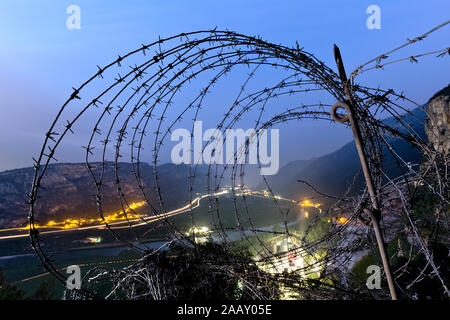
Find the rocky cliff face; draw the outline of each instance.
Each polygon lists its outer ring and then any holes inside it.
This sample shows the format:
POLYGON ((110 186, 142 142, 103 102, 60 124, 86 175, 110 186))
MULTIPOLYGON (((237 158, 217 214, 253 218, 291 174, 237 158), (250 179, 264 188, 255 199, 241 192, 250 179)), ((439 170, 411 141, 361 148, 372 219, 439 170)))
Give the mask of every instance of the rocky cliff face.
MULTIPOLYGON (((42 186, 36 206, 36 217, 39 223, 45 223, 51 220, 60 221, 69 218, 98 218, 95 197, 95 189, 93 180, 84 164, 65 163, 50 165, 42 181, 42 186)), ((31 188, 33 173, 33 168, 26 168, 0 172, 0 228, 19 226, 26 223, 28 210, 27 195, 31 188)), ((189 166, 181 165, 165 164, 158 167, 159 182, 164 199, 166 209, 170 210, 188 202, 189 196, 189 166)), ((115 179, 115 172, 113 163, 109 163, 105 166, 104 181, 101 188, 103 207, 105 214, 121 210, 115 179)), ((119 175, 123 192, 128 202, 136 202, 144 200, 135 178, 131 172, 133 167, 128 163, 119 163, 119 175)), ((154 206, 159 210, 159 203, 155 186, 153 166, 143 163, 140 170, 143 184, 148 197, 154 206)), ((204 192, 206 188, 206 181, 203 168, 197 169, 198 176, 194 191, 204 192)), ((96 177, 100 176, 102 167, 98 166, 93 171, 96 177)))
POLYGON ((434 96, 427 104, 427 112, 426 133, 429 140, 435 149, 446 157, 450 155, 450 85, 449 85, 434 96))

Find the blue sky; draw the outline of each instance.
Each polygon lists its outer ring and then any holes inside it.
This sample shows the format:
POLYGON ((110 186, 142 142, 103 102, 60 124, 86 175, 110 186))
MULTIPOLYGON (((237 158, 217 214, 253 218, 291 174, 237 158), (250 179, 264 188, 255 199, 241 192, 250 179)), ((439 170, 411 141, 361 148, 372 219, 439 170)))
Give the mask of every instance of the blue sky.
MULTIPOLYGON (((122 54, 159 38, 185 32, 212 28, 227 29, 250 35, 258 34, 265 40, 290 46, 296 42, 334 69, 332 50, 333 42, 340 47, 348 72, 362 63, 404 42, 406 38, 416 36, 449 19, 450 1, 437 0, 421 1, 407 0, 385 1, 143 1, 61 1, 33 1, 3 0, 0 4, 0 142, 0 170, 31 166, 31 157, 38 153, 45 133, 57 111, 73 87, 77 86, 97 71, 96 65, 105 65, 122 54), (369 30, 366 26, 366 7, 376 3, 381 9, 381 30, 369 30), (66 29, 67 8, 72 3, 81 8, 81 30, 66 29)), ((404 91, 407 96, 422 104, 434 93, 449 83, 450 59, 424 58, 422 62, 414 65, 407 62, 393 66, 382 72, 376 70, 358 80, 368 86, 388 88, 404 91)), ((350 132, 342 128, 330 128, 325 124, 318 125, 305 124, 302 128, 305 138, 299 141, 295 133, 298 127, 292 126, 286 128, 281 149, 281 164, 292 160, 308 158, 331 152, 352 139, 350 132), (293 142, 297 147, 293 151, 293 142)), ((434 34, 427 41, 405 52, 411 54, 449 47, 450 26, 434 34)), ((80 161, 75 152, 63 160, 80 161)))

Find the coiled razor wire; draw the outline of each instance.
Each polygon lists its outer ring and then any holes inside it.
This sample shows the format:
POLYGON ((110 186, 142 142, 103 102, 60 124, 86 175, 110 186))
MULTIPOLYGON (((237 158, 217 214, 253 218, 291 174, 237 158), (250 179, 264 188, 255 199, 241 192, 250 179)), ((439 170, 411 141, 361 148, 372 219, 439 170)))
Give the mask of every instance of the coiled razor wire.
MULTIPOLYGON (((191 120, 192 133, 195 120, 201 120, 202 109, 213 108, 208 101, 209 94, 236 71, 244 68, 249 72, 238 89, 237 95, 215 127, 222 132, 236 127, 246 115, 253 119, 255 133, 294 120, 314 119, 334 122, 330 114, 334 102, 345 100, 344 86, 349 87, 355 102, 356 117, 361 129, 374 183, 381 202, 395 191, 403 206, 404 226, 413 236, 427 262, 418 281, 430 272, 440 280, 446 294, 448 290, 441 275, 442 269, 436 265, 411 213, 411 183, 419 181, 438 199, 441 207, 449 207, 447 178, 438 167, 438 159, 443 157, 404 120, 405 114, 415 117, 410 111, 411 107, 425 108, 394 91, 366 87, 355 83, 356 76, 368 70, 382 68, 390 63, 381 63, 394 52, 422 40, 431 33, 447 25, 449 21, 386 54, 376 57, 352 72, 347 83, 343 83, 334 71, 298 45, 292 48, 267 42, 256 36, 249 36, 229 31, 212 30, 184 33, 143 45, 102 67, 90 78, 74 90, 60 109, 46 134, 40 154, 35 160, 33 182, 29 198, 29 227, 31 244, 45 269, 65 285, 67 276, 56 267, 51 255, 43 245, 36 221, 39 214, 40 191, 48 166, 57 160, 60 145, 78 130, 87 141, 84 146, 85 162, 96 191, 94 198, 100 219, 116 239, 143 257, 126 268, 112 271, 103 267, 94 268, 86 274, 81 290, 72 290, 72 298, 112 298, 125 297, 129 299, 167 299, 175 296, 166 273, 148 260, 161 252, 136 244, 147 232, 156 231, 171 246, 204 256, 204 270, 226 274, 230 279, 239 280, 252 299, 278 298, 281 291, 262 289, 260 283, 274 283, 285 291, 298 292, 302 298, 333 298, 370 296, 366 287, 356 287, 346 281, 345 274, 353 253, 364 248, 374 248, 370 230, 361 224, 364 209, 369 201, 366 191, 355 196, 354 183, 342 195, 326 195, 306 181, 298 181, 310 187, 317 197, 327 198, 330 203, 323 212, 329 214, 342 208, 350 208, 347 223, 331 223, 325 236, 309 241, 307 235, 320 220, 320 215, 314 216, 302 237, 289 229, 289 215, 299 203, 292 203, 287 207, 272 189, 267 178, 261 177, 279 214, 282 231, 269 230, 255 226, 246 192, 245 165, 234 161, 220 165, 209 164, 206 177, 199 177, 197 163, 189 164, 189 179, 185 182, 190 191, 185 203, 192 203, 196 198, 195 180, 205 179, 209 214, 213 226, 212 231, 222 245, 219 250, 213 246, 208 251, 177 227, 169 217, 166 201, 170 196, 162 192, 161 183, 165 178, 158 173, 160 152, 171 133, 184 118, 191 120), (128 153, 137 187, 146 203, 144 216, 138 215, 146 231, 139 233, 133 222, 136 212, 130 204, 119 168, 124 152, 128 153), (129 241, 104 218, 104 185, 114 183, 119 202, 135 241, 129 241), (388 136, 407 141, 430 159, 420 171, 411 168, 392 146, 388 136), (238 225, 231 227, 223 223, 218 193, 224 185, 226 175, 230 176, 234 216, 238 225), (262 264, 274 269, 279 260, 290 255, 303 257, 304 265, 291 273, 275 272, 249 267, 262 264), (290 96, 301 102, 306 97, 315 97, 316 93, 329 97, 328 104, 318 101, 271 108, 269 104, 290 96), (387 149, 404 174, 393 180, 383 170, 382 163, 387 149), (149 150, 152 155, 154 188, 148 189, 143 180, 141 165, 149 150), (274 253, 262 235, 296 239, 282 252, 274 253), (243 243, 257 251, 259 256, 250 261, 238 256, 243 249, 230 238, 230 232, 238 232, 243 243), (101 296, 93 283, 102 279, 112 282, 113 286, 109 294, 101 296), (264 88, 254 89, 254 80, 259 74, 270 81, 276 73, 278 80, 264 88), (201 86, 199 93, 181 103, 176 98, 195 85, 201 86), (383 112, 397 119, 395 126, 386 124, 376 117, 383 112), (97 119, 91 128, 75 127, 86 119, 93 119, 94 114, 97 119), (114 181, 106 181, 105 167, 114 166, 114 181), (146 284, 148 292, 139 294, 134 290, 136 283, 146 284), (147 217, 155 217, 167 228, 161 233, 160 223, 153 223, 147 217), (226 256, 228 263, 218 264, 217 255, 226 256), (114 161, 107 160, 111 149, 114 161)), ((248 156, 250 141, 258 136, 254 133, 234 155, 233 160, 248 156)), ((192 205, 188 210, 193 227, 197 226, 192 205)), ((216 151, 224 147, 213 140, 202 146, 203 150, 212 142, 216 151)), ((432 52, 440 57, 449 53, 447 48, 432 52)), ((428 53, 407 57, 412 63, 428 53)), ((401 277, 404 268, 394 271, 396 278, 401 277)), ((263 167, 258 153, 258 168, 263 167)), ((407 295, 408 288, 399 288, 407 295)))

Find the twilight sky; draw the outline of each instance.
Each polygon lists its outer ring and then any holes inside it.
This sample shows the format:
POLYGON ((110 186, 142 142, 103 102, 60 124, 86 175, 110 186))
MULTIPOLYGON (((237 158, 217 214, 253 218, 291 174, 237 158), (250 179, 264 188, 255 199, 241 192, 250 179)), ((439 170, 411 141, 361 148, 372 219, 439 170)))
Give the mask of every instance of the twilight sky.
MULTIPOLYGON (((339 46, 348 72, 368 60, 405 42, 407 38, 415 37, 450 18, 450 1, 438 0, 420 1, 416 0, 300 1, 235 1, 188 1, 174 0, 158 1, 42 0, 1 0, 0 8, 0 171, 33 165, 31 157, 36 156, 42 145, 44 134, 60 107, 72 90, 95 73, 98 65, 102 66, 116 59, 118 54, 126 53, 158 38, 180 33, 217 27, 251 35, 259 34, 264 40, 291 46, 296 42, 335 70, 332 50, 333 42, 339 46), (73 4, 81 8, 81 30, 70 30, 66 28, 67 7, 73 4), (369 30, 366 25, 368 5, 377 4, 381 9, 381 30, 369 30)), ((418 65, 405 62, 388 67, 383 71, 375 70, 359 78, 359 82, 368 86, 395 89, 419 103, 425 103, 436 91, 449 84, 450 58, 438 59, 426 56, 418 65)), ((280 165, 296 159, 305 159, 329 153, 351 140, 351 132, 341 126, 305 121, 301 126, 294 124, 280 129, 280 165)), ((403 56, 449 47, 450 30, 448 26, 431 35, 428 40, 403 52, 403 56)), ((83 161, 81 149, 63 155, 62 161, 83 161)))

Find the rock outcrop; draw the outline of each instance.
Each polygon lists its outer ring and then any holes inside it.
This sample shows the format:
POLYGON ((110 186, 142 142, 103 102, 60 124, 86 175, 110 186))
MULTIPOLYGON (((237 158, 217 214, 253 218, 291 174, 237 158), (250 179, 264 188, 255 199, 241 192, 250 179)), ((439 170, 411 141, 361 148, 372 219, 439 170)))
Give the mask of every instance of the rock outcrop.
POLYGON ((435 150, 447 157, 450 155, 450 84, 431 98, 427 105, 427 119, 425 129, 429 142, 431 143, 435 150))

